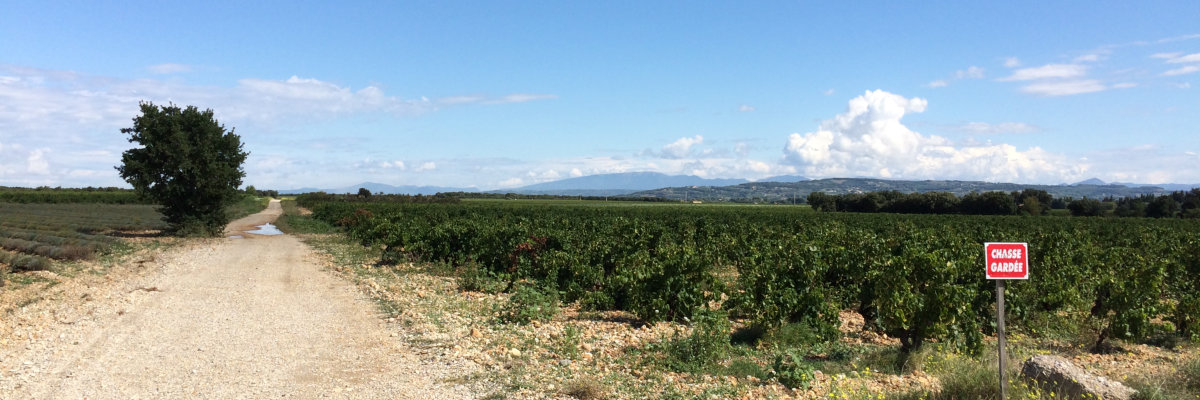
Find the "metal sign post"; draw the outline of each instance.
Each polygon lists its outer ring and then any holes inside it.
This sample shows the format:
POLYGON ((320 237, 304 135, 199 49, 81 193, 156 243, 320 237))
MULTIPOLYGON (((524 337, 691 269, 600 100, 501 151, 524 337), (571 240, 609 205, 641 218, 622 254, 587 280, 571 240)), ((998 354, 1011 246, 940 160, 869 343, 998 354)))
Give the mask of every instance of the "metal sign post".
POLYGON ((1000 389, 1000 400, 1005 400, 1007 386, 1006 371, 1005 309, 1004 302, 1005 280, 1014 279, 1028 279, 1028 243, 985 243, 985 274, 988 279, 996 280, 997 311, 998 369, 1000 389))
POLYGON ((998 341, 999 379, 1000 388, 999 399, 1004 400, 1006 396, 1006 352, 1005 323, 1005 313, 1004 300, 1005 280, 997 278, 996 283, 997 309, 997 337, 998 341))

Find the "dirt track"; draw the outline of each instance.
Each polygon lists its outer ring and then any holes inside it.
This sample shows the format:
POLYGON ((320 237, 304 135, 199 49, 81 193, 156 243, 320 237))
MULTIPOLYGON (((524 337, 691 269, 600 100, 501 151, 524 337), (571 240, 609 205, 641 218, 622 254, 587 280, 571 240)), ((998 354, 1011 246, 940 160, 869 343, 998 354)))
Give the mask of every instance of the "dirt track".
MULTIPOLYGON (((372 302, 365 300, 351 284, 324 271, 312 261, 310 250, 295 237, 244 235, 244 239, 218 239, 176 248, 153 260, 155 267, 121 280, 83 287, 62 289, 57 298, 26 307, 4 317, 14 337, 0 343, 0 398, 128 399, 133 398, 474 398, 467 387, 446 382, 470 373, 458 365, 432 364, 417 357, 392 335, 394 330, 381 320, 372 302)), ((279 202, 272 202, 267 211, 231 223, 226 233, 237 234, 280 215, 279 202)))

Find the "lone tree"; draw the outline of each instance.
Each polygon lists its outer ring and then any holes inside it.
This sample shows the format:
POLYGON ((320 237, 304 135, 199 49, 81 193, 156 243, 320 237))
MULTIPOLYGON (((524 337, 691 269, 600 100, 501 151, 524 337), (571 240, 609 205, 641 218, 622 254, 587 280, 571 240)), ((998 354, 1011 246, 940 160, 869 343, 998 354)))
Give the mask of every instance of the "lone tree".
POLYGON ((224 208, 239 199, 239 187, 245 174, 241 167, 249 153, 243 151, 240 138, 215 120, 211 109, 201 111, 192 105, 182 109, 176 105, 158 106, 144 101, 140 106, 142 115, 133 119, 133 127, 121 129, 122 133, 130 135, 129 141, 141 146, 123 152, 121 166, 116 167, 121 177, 132 185, 139 194, 150 198, 159 204, 165 220, 176 235, 219 235, 228 221, 224 208))

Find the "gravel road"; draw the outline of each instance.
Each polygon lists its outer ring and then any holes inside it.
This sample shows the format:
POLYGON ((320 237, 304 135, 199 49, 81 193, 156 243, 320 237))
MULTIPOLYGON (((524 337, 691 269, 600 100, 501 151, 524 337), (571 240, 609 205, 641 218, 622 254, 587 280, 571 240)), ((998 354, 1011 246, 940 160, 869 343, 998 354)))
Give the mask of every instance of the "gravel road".
POLYGON ((261 236, 240 233, 277 217, 281 212, 278 201, 272 201, 266 211, 231 223, 226 234, 241 234, 245 237, 204 240, 178 247, 155 257, 145 272, 122 279, 61 289, 53 298, 6 315, 11 336, 0 347, 0 397, 13 399, 280 398, 451 399, 476 397, 467 386, 452 383, 471 373, 470 368, 453 360, 440 362, 421 359, 395 336, 399 328, 383 322, 374 305, 351 284, 330 274, 314 263, 311 250, 291 235, 261 236))

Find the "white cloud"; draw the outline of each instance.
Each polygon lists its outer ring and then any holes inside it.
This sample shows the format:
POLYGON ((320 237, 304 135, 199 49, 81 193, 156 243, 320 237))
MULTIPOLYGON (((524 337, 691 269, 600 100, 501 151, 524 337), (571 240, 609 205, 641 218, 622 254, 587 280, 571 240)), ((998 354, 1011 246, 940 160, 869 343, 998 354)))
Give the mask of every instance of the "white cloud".
POLYGON ((572 168, 569 173, 570 178, 571 177, 579 177, 583 176, 583 172, 578 168, 572 168))
POLYGON ((956 79, 980 79, 984 77, 984 69, 980 67, 974 66, 969 66, 966 70, 962 70, 956 71, 955 76, 956 79))
POLYGON ((956 130, 972 134, 993 134, 1016 133, 1032 133, 1041 130, 1037 126, 1025 123, 1013 122, 1007 122, 995 124, 991 124, 982 122, 969 122, 952 128, 956 130))
POLYGON ((1167 63, 1196 63, 1200 62, 1200 53, 1196 53, 1185 55, 1180 55, 1180 53, 1176 53, 1174 57, 1167 58, 1167 63))
POLYGON ((1196 65, 1189 65, 1183 67, 1166 71, 1161 74, 1163 76, 1174 76, 1190 74, 1200 71, 1200 66, 1196 65))
POLYGON ((744 105, 739 106, 738 111, 741 112, 752 112, 756 110, 756 108, 752 106, 742 104, 744 105))
POLYGON ((32 150, 27 159, 27 167, 26 171, 31 174, 42 175, 46 175, 50 173, 49 164, 44 157, 46 150, 43 149, 32 150))
POLYGON ((1151 58, 1172 59, 1179 57, 1183 53, 1179 52, 1172 52, 1168 53, 1156 53, 1150 56, 1151 58))
POLYGON ((906 114, 924 112, 928 103, 922 98, 907 98, 880 90, 870 91, 851 100, 847 111, 821 123, 817 131, 804 134, 795 133, 790 135, 784 148, 785 160, 797 166, 804 175, 818 177, 853 176, 871 176, 904 179, 978 179, 990 181, 1029 182, 1060 182, 1066 177, 1076 177, 1087 170, 1087 165, 1067 162, 1064 157, 1046 152, 1036 147, 1023 151, 1006 144, 957 147, 946 139, 936 136, 926 136, 909 129, 900 121, 906 114))
POLYGON ((1100 60, 1101 56, 1095 53, 1087 54, 1076 57, 1071 61, 1075 62, 1096 62, 1100 60))
POLYGON ((1127 82, 1121 82, 1123 83, 1118 83, 1111 85, 1111 88, 1116 89, 1123 89, 1137 87, 1138 85, 1137 83, 1127 82))
POLYGON ((1075 78, 1085 75, 1087 70, 1086 66, 1074 64, 1049 64, 1039 67, 1034 67, 1015 70, 1012 75, 998 80, 1003 81, 1020 81, 1035 80, 1051 78, 1075 78))
POLYGON ((700 134, 693 137, 683 137, 663 147, 661 151, 662 158, 677 159, 688 157, 691 153, 692 147, 703 143, 703 138, 700 134))
POLYGON ((380 167, 385 168, 391 168, 403 171, 406 169, 406 165, 403 161, 399 160, 393 161, 384 161, 380 163, 380 167))
POLYGON ((831 88, 824 91, 823 94, 827 96, 831 96, 831 95, 835 94, 835 90, 831 88))
POLYGON ((1073 80, 1071 81, 1055 81, 1030 84, 1021 88, 1022 91, 1027 93, 1045 96, 1059 96, 1098 92, 1109 88, 1096 80, 1073 80))
POLYGON ((146 68, 149 72, 156 74, 172 74, 192 71, 192 67, 188 65, 172 63, 165 63, 163 64, 153 65, 146 68))
POLYGON ((1016 57, 1008 57, 1004 59, 1003 65, 1008 68, 1013 68, 1018 67, 1021 65, 1021 61, 1016 57))
POLYGON ((932 81, 926 84, 927 87, 934 88, 939 88, 948 86, 953 81, 968 79, 980 79, 984 77, 984 69, 977 66, 969 66, 967 69, 955 71, 951 78, 932 81))
POLYGON ((435 170, 437 167, 436 163, 432 161, 428 161, 423 163, 419 166, 414 169, 415 172, 422 172, 435 170))

